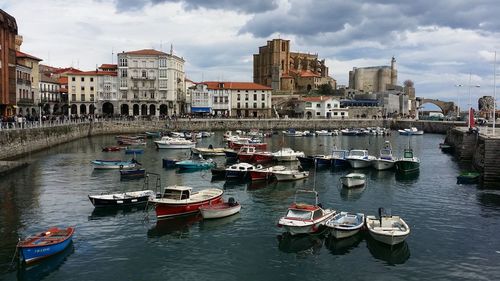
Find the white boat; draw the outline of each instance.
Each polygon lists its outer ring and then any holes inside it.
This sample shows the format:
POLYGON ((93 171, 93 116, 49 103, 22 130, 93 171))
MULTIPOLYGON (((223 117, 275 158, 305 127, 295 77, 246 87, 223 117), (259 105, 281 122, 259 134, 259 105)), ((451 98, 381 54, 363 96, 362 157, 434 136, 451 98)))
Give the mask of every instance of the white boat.
POLYGON ((150 190, 143 190, 141 191, 133 191, 118 193, 110 194, 92 195, 88 195, 89 199, 95 207, 113 207, 128 206, 142 204, 146 204, 150 199, 154 199, 156 195, 154 191, 150 190))
POLYGON ((306 171, 300 171, 296 169, 291 170, 289 169, 278 170, 274 168, 272 172, 275 177, 276 177, 277 181, 289 181, 300 180, 308 177, 310 172, 306 171))
POLYGON ((400 135, 423 135, 424 133, 424 131, 423 130, 419 130, 415 127, 412 127, 408 129, 398 130, 398 131, 400 135))
POLYGON ((241 205, 237 202, 235 201, 233 197, 230 197, 227 202, 221 203, 223 204, 207 205, 201 206, 199 209, 203 218, 206 219, 213 219, 227 217, 233 215, 241 211, 241 205))
POLYGON ((339 178, 343 186, 350 188, 353 187, 361 187, 365 185, 366 181, 366 177, 364 174, 358 173, 350 173, 346 175, 339 178))
POLYGON ((262 167, 261 165, 255 166, 251 164, 242 162, 244 163, 238 163, 230 166, 225 169, 226 171, 226 175, 225 175, 227 179, 238 179, 242 180, 247 179, 250 175, 250 171, 253 171, 262 167))
POLYGON ((163 139, 158 141, 154 141, 158 149, 188 149, 194 147, 195 147, 196 143, 195 141, 183 139, 184 138, 174 138, 166 136, 161 138, 163 139))
POLYGON ((274 157, 275 160, 280 161, 297 161, 297 157, 305 157, 305 156, 304 152, 300 151, 294 151, 293 149, 289 148, 282 148, 281 150, 272 153, 274 157))
POLYGON ((305 135, 306 134, 302 131, 297 131, 294 129, 289 129, 286 131, 281 132, 286 136, 295 137, 301 137, 305 135))
POLYGON ((409 236, 410 232, 410 228, 402 218, 398 216, 382 216, 379 208, 379 219, 374 216, 366 216, 366 226, 371 236, 376 240, 382 243, 390 245, 395 245, 401 243, 409 236))
POLYGON ((323 209, 321 205, 318 202, 318 195, 316 191, 302 190, 297 190, 294 201, 290 206, 285 216, 279 219, 278 226, 283 228, 292 235, 314 233, 319 231, 322 224, 327 220, 334 216, 336 212, 330 209, 323 209), (315 198, 315 204, 297 203, 297 195, 301 193, 306 194, 314 194, 315 198))
POLYGON ((208 148, 194 147, 192 147, 191 150, 194 154, 199 154, 203 156, 224 156, 225 154, 224 150, 226 149, 224 148, 215 148, 211 145, 210 144, 208 148))
POLYGON ((316 133, 315 134, 318 136, 332 136, 333 134, 334 133, 326 130, 318 130, 314 132, 316 133))
POLYGON ((330 234, 338 239, 346 238, 352 236, 356 234, 360 231, 363 226, 365 222, 365 215, 361 213, 356 213, 340 212, 330 219, 325 222, 325 226, 329 227, 331 230, 330 234))
POLYGON ((352 168, 366 168, 371 166, 371 162, 377 158, 368 154, 368 150, 350 150, 349 154, 346 158, 347 162, 348 161, 352 168))
POLYGON ((392 153, 392 149, 391 145, 389 141, 385 141, 384 146, 380 151, 379 156, 378 158, 372 161, 372 166, 377 170, 383 170, 392 169, 396 163, 396 159, 393 157, 392 153))

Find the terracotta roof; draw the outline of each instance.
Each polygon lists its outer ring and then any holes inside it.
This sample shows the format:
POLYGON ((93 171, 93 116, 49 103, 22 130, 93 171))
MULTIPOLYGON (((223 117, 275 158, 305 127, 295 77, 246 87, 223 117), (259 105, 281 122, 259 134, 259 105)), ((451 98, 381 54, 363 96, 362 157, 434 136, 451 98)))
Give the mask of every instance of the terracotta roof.
POLYGON ((98 68, 103 69, 117 69, 117 64, 103 64, 98 68))
POLYGON ((309 70, 304 70, 306 71, 302 71, 298 74, 302 77, 319 77, 321 76, 309 70))
POLYGON ((113 76, 117 76, 117 73, 112 71, 86 71, 84 72, 71 72, 67 73, 68 75, 83 76, 97 76, 102 75, 102 76, 106 75, 113 76))
POLYGON ((16 51, 16 57, 21 58, 27 58, 39 61, 42 61, 42 59, 38 58, 28 54, 18 51, 16 51))
POLYGON ((73 73, 82 72, 81 70, 73 68, 74 67, 70 67, 68 68, 61 68, 56 70, 55 72, 56 74, 67 73, 73 73))
POLYGON ((272 90, 272 88, 259 84, 251 82, 234 82, 222 81, 220 82, 208 81, 206 82, 201 82, 201 84, 206 84, 208 88, 212 90, 219 89, 244 90, 272 90), (220 87, 222 83, 223 85, 224 86, 220 87))
POLYGON ((40 78, 40 81, 43 82, 51 83, 55 84, 59 84, 58 80, 47 75, 43 75, 43 73, 40 78))
POLYGON ((138 55, 147 55, 152 56, 163 55, 167 55, 167 53, 166 53, 152 49, 144 49, 142 50, 138 50, 134 51, 124 52, 125 54, 138 55))
POLYGON ((68 84, 68 77, 63 76, 65 77, 60 77, 58 80, 59 84, 64 85, 64 84, 68 84))

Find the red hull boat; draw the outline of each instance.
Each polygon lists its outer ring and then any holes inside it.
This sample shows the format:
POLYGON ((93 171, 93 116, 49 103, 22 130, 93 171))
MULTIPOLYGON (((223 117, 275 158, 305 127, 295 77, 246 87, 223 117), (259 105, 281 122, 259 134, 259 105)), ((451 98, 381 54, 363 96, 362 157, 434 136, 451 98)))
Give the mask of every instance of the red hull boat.
POLYGON ((267 163, 273 161, 274 157, 272 153, 268 152, 255 152, 253 156, 252 162, 259 163, 267 163))
POLYGON ((268 168, 258 170, 250 171, 250 177, 252 181, 266 180, 270 180, 271 179, 273 175, 272 171, 268 168))
POLYGON ((229 142, 228 144, 229 148, 236 150, 237 150, 244 146, 249 146, 254 147, 258 150, 265 150, 267 147, 267 143, 261 143, 243 142, 229 142))
POLYGON ((192 187, 182 186, 171 186, 166 187, 162 195, 149 201, 155 206, 156 215, 158 219, 186 215, 199 212, 199 208, 202 206, 209 205, 222 204, 223 200, 222 196, 223 190, 215 188, 204 189, 197 192, 192 192, 192 187))

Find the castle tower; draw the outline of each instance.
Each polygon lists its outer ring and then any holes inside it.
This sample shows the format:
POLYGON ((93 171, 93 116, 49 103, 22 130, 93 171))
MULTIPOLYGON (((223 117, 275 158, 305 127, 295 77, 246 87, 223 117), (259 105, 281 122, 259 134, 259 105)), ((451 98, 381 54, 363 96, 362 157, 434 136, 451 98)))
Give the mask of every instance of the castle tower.
POLYGON ((393 56, 391 60, 391 81, 391 85, 397 85, 397 75, 396 64, 396 60, 394 56, 393 56))

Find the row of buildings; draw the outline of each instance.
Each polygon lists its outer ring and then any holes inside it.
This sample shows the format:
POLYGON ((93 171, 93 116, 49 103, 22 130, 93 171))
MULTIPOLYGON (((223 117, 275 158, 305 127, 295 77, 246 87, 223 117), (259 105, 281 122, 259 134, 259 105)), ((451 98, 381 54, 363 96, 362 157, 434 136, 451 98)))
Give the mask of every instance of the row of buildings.
POLYGON ((313 117, 336 118, 367 116, 385 116, 393 114, 410 114, 412 107, 412 90, 397 85, 397 73, 394 57, 390 66, 355 68, 349 74, 349 87, 338 87, 335 79, 329 76, 329 70, 324 60, 313 54, 290 51, 290 41, 282 39, 269 40, 265 46, 259 47, 259 52, 253 56, 253 82, 215 81, 194 82, 186 78, 184 58, 177 56, 171 48, 168 53, 152 49, 124 51, 116 55, 116 64, 103 64, 90 72, 72 68, 57 68, 42 64, 41 59, 21 51, 23 38, 19 36, 15 19, 0 9, 1 36, 0 49, 0 86, 1 90, 0 111, 1 116, 22 115, 32 116, 45 115, 72 115, 77 116, 94 114, 112 116, 164 116, 190 114, 241 117, 268 117, 284 115, 299 117, 313 117), (325 84, 334 90, 331 97, 309 97, 325 84))

